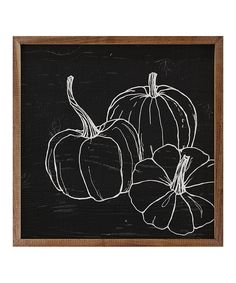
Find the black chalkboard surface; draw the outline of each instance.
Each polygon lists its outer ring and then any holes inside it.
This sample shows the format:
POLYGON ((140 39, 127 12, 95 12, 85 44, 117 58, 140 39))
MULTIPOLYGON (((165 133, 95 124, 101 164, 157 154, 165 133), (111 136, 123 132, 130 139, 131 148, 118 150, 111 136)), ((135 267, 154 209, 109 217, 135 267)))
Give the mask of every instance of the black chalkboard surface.
POLYGON ((214 239, 214 61, 215 49, 214 44, 118 44, 22 44, 21 50, 21 239, 199 239, 214 239))

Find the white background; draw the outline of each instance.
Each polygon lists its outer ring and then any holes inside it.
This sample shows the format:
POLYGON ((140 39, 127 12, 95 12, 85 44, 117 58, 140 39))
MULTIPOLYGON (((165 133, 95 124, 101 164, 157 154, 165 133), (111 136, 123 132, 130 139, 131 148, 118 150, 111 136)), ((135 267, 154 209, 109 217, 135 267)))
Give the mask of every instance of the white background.
POLYGON ((235 156, 234 148, 236 139, 235 114, 236 92, 234 86, 236 79, 235 65, 236 41, 235 26, 236 26, 234 1, 210 1, 206 0, 190 1, 127 1, 106 1, 102 0, 94 1, 44 0, 38 1, 1 1, 0 18, 0 125, 1 132, 0 141, 1 186, 0 205, 0 282, 58 282, 113 282, 182 282, 200 283, 205 282, 236 282, 235 268, 236 226, 236 185, 234 179, 236 173, 235 156), (224 112, 225 151, 224 214, 224 248, 218 248, 12 248, 12 241, 12 39, 12 35, 224 35, 224 112))

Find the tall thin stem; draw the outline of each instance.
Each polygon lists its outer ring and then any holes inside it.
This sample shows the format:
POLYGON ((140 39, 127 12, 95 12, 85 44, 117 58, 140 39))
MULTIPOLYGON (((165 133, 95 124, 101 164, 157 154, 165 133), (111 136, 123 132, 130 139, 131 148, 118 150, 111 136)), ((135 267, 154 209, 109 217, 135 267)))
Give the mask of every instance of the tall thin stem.
POLYGON ((78 104, 75 99, 73 95, 72 87, 74 78, 73 76, 69 76, 67 79, 67 96, 70 104, 75 111, 79 116, 82 122, 83 128, 83 136, 86 137, 91 138, 95 136, 99 133, 99 131, 95 124, 94 124, 92 120, 89 116, 78 104))

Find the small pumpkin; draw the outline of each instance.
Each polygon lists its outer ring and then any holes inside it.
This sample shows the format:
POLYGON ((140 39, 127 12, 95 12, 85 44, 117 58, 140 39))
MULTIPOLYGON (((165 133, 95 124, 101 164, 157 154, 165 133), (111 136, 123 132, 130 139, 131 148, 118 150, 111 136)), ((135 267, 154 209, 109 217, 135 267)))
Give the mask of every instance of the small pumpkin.
POLYGON ((82 121, 83 129, 67 129, 59 132, 52 137, 49 141, 46 155, 45 164, 46 170, 54 186, 60 191, 71 198, 80 199, 85 199, 92 198, 97 201, 101 201, 116 197, 121 193, 125 193, 130 189, 131 183, 132 172, 136 163, 141 159, 139 139, 135 129, 127 121, 122 119, 116 120, 110 120, 99 126, 95 126, 92 120, 84 110, 79 106, 74 97, 72 92, 73 76, 67 78, 67 94, 70 104, 82 121))
POLYGON ((149 74, 148 86, 141 86, 133 87, 116 96, 113 100, 107 112, 107 120, 121 118, 125 119, 131 123, 135 128, 139 135, 144 157, 151 157, 154 151, 158 148, 168 143, 176 145, 176 147, 180 149, 192 146, 195 138, 197 125, 197 117, 196 110, 192 102, 184 93, 173 87, 166 85, 156 85, 157 74, 153 72, 149 74))
POLYGON ((214 161, 210 159, 209 155, 197 148, 192 147, 181 150, 172 145, 165 145, 155 151, 152 157, 143 160, 136 165, 133 175, 133 184, 130 190, 129 195, 132 203, 136 210, 142 213, 144 222, 158 229, 163 230, 167 229, 174 234, 184 236, 188 234, 193 233, 195 229, 198 229, 210 223, 214 220, 214 207, 213 202, 214 192, 214 161))

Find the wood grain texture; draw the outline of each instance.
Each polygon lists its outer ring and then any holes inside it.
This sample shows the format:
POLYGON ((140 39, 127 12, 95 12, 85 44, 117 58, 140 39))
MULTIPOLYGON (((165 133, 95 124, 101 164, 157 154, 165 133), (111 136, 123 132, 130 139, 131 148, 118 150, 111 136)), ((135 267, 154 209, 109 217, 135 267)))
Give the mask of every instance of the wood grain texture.
POLYGON ((215 217, 214 228, 215 238, 219 245, 219 246, 223 246, 223 38, 219 38, 215 44, 215 52, 214 81, 214 143, 215 151, 214 149, 215 161, 215 182, 214 191, 215 213, 215 217))
POLYGON ((16 246, 222 246, 223 244, 223 37, 217 36, 210 36, 204 37, 200 36, 194 37, 148 37, 144 36, 138 37, 134 36, 126 37, 121 36, 117 37, 90 37, 34 37, 17 36, 13 38, 13 245, 16 246), (215 201, 215 218, 214 227, 215 239, 117 239, 22 239, 21 234, 21 141, 20 137, 21 133, 21 114, 20 110, 21 100, 21 45, 26 44, 211 44, 215 45, 214 74, 214 146, 215 168, 215 185, 214 189, 215 201))
POLYGON ((20 79, 21 75, 21 65, 20 44, 16 39, 13 42, 13 244, 18 246, 21 236, 21 227, 20 229, 21 223, 21 140, 20 136, 21 132, 21 115, 20 111, 21 107, 20 108, 21 102, 21 85, 20 87, 21 81, 20 79))
POLYGON ((165 36, 105 36, 77 36, 79 37, 73 36, 21 36, 13 38, 20 44, 97 44, 157 44, 215 44, 222 37, 212 36, 165 36))

